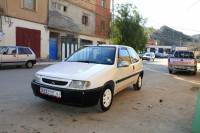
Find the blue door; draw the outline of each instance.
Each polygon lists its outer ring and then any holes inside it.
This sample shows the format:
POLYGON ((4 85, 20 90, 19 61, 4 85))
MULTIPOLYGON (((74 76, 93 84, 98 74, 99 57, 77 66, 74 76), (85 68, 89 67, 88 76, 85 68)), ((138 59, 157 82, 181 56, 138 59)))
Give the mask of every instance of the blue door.
POLYGON ((58 46, 57 39, 53 38, 51 38, 49 42, 49 46, 50 44, 49 49, 49 58, 55 60, 59 59, 58 58, 58 46))

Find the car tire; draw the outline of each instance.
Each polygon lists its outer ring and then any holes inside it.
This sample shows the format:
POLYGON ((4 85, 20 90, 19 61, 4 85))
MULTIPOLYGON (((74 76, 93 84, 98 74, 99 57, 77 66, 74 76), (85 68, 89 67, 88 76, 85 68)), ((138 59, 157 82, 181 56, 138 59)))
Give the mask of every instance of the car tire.
POLYGON ((191 73, 193 74, 191 75, 196 75, 196 71, 195 71, 191 73))
POLYGON ((169 72, 171 75, 173 71, 171 70, 169 70, 169 72))
POLYGON ((110 86, 106 85, 108 86, 105 86, 100 96, 99 101, 97 107, 98 105, 98 109, 100 112, 104 112, 108 110, 109 110, 109 109, 111 106, 113 99, 113 92, 110 86))
POLYGON ((133 84, 134 89, 136 90, 140 90, 142 86, 142 76, 140 74, 139 76, 136 84, 133 84))
POLYGON ((32 61, 28 61, 26 64, 26 68, 30 69, 31 68, 33 67, 33 62, 32 61))

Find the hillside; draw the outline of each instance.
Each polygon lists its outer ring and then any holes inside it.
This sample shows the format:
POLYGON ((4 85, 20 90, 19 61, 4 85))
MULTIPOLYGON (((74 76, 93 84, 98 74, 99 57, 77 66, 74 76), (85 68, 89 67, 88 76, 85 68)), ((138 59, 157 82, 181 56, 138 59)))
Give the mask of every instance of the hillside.
POLYGON ((158 40, 159 43, 157 44, 162 45, 178 45, 176 46, 180 45, 180 41, 181 43, 181 45, 184 46, 190 44, 188 43, 192 43, 193 39, 193 38, 187 35, 183 34, 183 33, 170 28, 166 26, 162 26, 160 29, 156 30, 150 35, 151 39, 156 40, 158 40))

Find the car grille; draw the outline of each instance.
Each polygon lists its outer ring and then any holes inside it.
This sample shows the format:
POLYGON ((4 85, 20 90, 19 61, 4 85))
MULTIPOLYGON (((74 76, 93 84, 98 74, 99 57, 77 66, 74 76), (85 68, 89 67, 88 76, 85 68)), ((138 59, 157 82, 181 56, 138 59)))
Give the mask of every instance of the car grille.
POLYGON ((42 81, 45 83, 53 85, 57 85, 64 86, 68 84, 68 82, 64 81, 58 81, 44 78, 42 78, 42 81))

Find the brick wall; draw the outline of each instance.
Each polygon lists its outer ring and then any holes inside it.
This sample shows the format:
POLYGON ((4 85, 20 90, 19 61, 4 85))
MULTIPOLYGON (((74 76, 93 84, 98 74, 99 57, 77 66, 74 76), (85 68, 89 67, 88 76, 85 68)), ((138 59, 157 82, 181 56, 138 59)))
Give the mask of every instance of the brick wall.
POLYGON ((109 38, 110 24, 111 19, 110 4, 111 0, 104 0, 106 1, 105 6, 105 8, 102 8, 102 0, 96 0, 96 11, 95 9, 96 15, 96 21, 95 28, 96 36, 108 39, 109 38), (105 21, 105 30, 102 30, 101 25, 101 21, 105 21))

